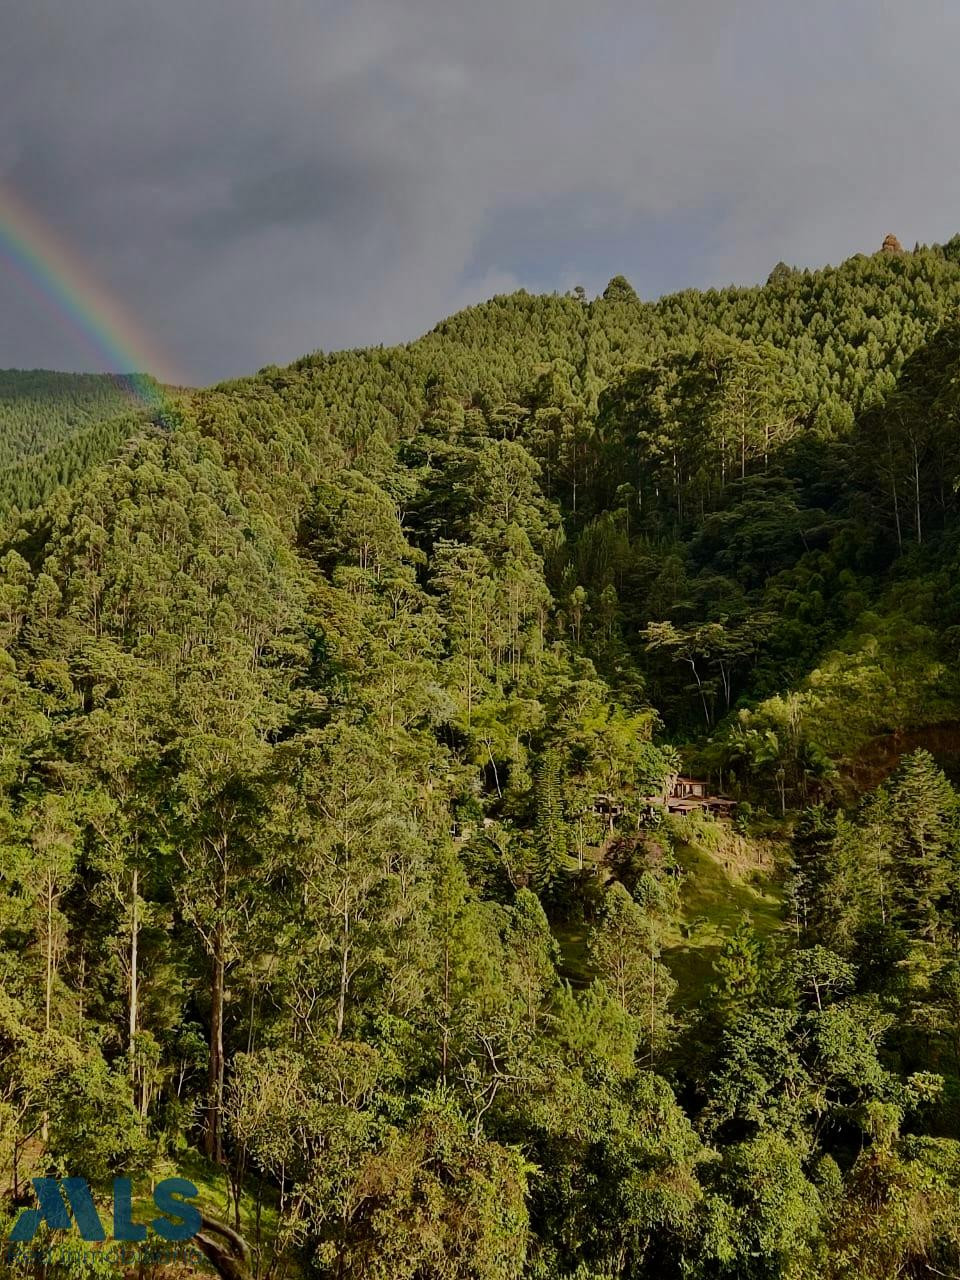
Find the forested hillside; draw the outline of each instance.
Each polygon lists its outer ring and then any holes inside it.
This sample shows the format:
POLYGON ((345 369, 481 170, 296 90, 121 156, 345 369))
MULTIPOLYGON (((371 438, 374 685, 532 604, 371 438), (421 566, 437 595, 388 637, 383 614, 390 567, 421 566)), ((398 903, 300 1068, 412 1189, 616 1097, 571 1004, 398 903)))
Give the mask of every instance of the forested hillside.
POLYGON ((818 273, 778 267, 765 286, 641 301, 620 277, 599 297, 510 295, 461 313, 406 347, 314 356, 200 393, 97 442, 61 472, 9 487, 1 584, 0 1161, 11 1211, 37 1172, 140 1179, 185 1172, 252 1243, 257 1274, 435 1280, 816 1277, 856 1280, 955 1274, 960 1267, 960 810, 948 752, 960 715, 957 479, 960 243, 860 258, 818 273), (669 814, 651 800, 682 763, 740 801, 733 818, 669 814))
POLYGON ((120 379, 111 375, 65 374, 42 370, 0 370, 0 511, 36 506, 59 486, 72 483, 94 465, 112 456, 123 441, 136 431, 145 414, 136 407, 144 390, 161 390, 153 380, 140 374, 120 379))

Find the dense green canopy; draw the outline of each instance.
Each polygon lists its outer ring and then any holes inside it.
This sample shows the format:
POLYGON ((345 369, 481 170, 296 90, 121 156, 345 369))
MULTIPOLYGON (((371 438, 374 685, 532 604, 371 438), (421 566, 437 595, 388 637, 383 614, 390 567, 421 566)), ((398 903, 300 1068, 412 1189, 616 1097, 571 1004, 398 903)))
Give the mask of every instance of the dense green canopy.
POLYGON ((811 272, 777 266, 764 288, 686 293, 647 304, 618 276, 600 297, 510 295, 462 312, 409 346, 316 356, 173 400, 160 412, 123 413, 97 380, 0 379, 0 719, 0 1162, 11 1202, 37 1172, 148 1177, 171 1165, 194 1173, 256 1246, 261 1276, 286 1267, 322 1277, 501 1280, 927 1276, 960 1270, 960 806, 950 773, 960 712, 957 481, 960 247, 957 242, 811 272), (740 799, 735 820, 668 816, 652 800, 682 764, 740 799))

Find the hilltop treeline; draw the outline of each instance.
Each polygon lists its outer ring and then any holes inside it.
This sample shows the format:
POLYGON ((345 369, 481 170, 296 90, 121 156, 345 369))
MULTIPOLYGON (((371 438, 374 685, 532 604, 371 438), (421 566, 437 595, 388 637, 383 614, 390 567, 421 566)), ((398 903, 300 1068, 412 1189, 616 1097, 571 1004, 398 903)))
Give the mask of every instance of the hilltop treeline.
POLYGON ((36 507, 59 487, 70 485, 92 467, 113 456, 124 441, 142 427, 149 414, 136 406, 146 390, 160 394, 159 384, 143 374, 125 376, 59 373, 46 370, 0 370, 0 512, 36 507))
POLYGON ((956 385, 960 332, 952 318, 960 275, 954 247, 863 258, 824 273, 777 270, 763 289, 685 294, 648 305, 618 278, 601 298, 511 296, 462 313, 409 347, 319 356, 193 395, 167 420, 141 423, 120 451, 32 509, 13 501, 1 577, 0 1154, 11 1199, 38 1170, 99 1180, 202 1157, 227 1175, 238 1225, 256 1237, 262 1275, 284 1264, 326 1277, 918 1277, 960 1266, 960 1051, 955 1032, 960 812, 952 785, 926 752, 914 753, 876 794, 851 804, 843 768, 869 736, 955 715, 956 385), (792 837, 779 874, 782 928, 760 935, 748 919, 706 957, 706 984, 681 966, 685 845, 730 838, 727 827, 663 820, 646 800, 686 757, 738 788, 742 837, 792 837))
POLYGON ((128 380, 109 375, 65 374, 42 370, 0 370, 0 468, 40 454, 94 423, 128 413, 133 398, 128 380))

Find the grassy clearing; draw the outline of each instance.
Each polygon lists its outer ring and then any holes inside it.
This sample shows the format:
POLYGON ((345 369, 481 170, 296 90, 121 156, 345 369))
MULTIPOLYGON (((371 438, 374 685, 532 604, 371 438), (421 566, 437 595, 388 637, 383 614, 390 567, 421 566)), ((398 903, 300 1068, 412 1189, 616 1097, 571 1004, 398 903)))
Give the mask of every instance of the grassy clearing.
POLYGON ((753 867, 692 843, 683 843, 677 849, 677 856, 686 874, 681 889, 682 911, 678 929, 664 950, 664 957, 678 983, 678 1003, 689 1008, 698 1002, 711 979, 713 962, 725 940, 745 920, 760 934, 769 935, 781 927, 782 888, 777 867, 765 861, 763 865, 753 867))
MULTIPOLYGON (((150 1186, 135 1188, 140 1194, 135 1196, 135 1216, 140 1215, 139 1220, 148 1221, 155 1213, 151 1197, 153 1185, 164 1178, 175 1176, 184 1177, 194 1184, 198 1189, 197 1205, 209 1215, 232 1226, 236 1225, 234 1204, 227 1177, 223 1168, 211 1164, 195 1150, 184 1147, 173 1157, 159 1162, 150 1173, 150 1186)), ((240 1197, 239 1231, 254 1249, 274 1238, 278 1224, 276 1197, 272 1189, 265 1186, 258 1224, 255 1180, 250 1178, 240 1197)))
POLYGON ((554 925, 553 931, 560 948, 561 958, 559 969, 562 977, 575 988, 589 985, 591 977, 587 954, 587 942, 590 926, 582 922, 561 922, 554 925))
MULTIPOLYGON (((726 938, 745 920, 764 936, 782 927, 782 879, 780 850, 775 840, 765 836, 742 837, 735 834, 727 823, 698 818, 670 820, 671 841, 684 874, 681 890, 681 911, 676 929, 668 939, 663 958, 679 984, 677 1002, 680 1007, 695 1007, 712 978, 713 962, 726 938)), ((561 951, 561 974, 576 987, 588 985, 592 977, 587 956, 587 942, 590 926, 582 922, 559 923, 554 929, 561 951)), ((599 861, 599 849, 591 860, 599 861)))

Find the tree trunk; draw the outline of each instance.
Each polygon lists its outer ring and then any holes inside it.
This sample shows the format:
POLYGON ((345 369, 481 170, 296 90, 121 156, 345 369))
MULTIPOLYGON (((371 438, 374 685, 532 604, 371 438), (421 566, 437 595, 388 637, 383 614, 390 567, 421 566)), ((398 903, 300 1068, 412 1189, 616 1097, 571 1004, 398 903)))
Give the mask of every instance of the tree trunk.
POLYGON ((196 1246, 208 1259, 222 1280, 251 1280, 251 1250, 244 1238, 228 1225, 203 1214, 201 1230, 195 1237, 196 1246))
POLYGON ((345 1010, 349 984, 349 944, 350 924, 348 907, 344 906, 339 990, 337 1010, 337 1019, 336 1038, 341 1039, 345 1023, 345 1010))
POLYGON ((54 956, 53 919, 54 889, 52 878, 48 876, 46 899, 46 961, 45 984, 45 1029, 48 1034, 51 1028, 52 1002, 52 993, 55 961, 54 956))
POLYGON ((498 798, 502 798, 503 793, 501 789, 498 772, 492 750, 491 744, 487 740, 486 747, 487 745, 488 754, 493 772, 495 784, 497 791, 498 798))
POLYGON ((224 981, 225 973, 223 923, 218 921, 214 934, 214 946, 212 958, 208 1086, 208 1107, 204 1146, 206 1157, 216 1164, 222 1161, 221 1119, 224 1076, 223 1021, 224 1005, 224 981))
POLYGON ((131 892, 130 974, 128 1020, 128 1041, 131 1084, 135 1089, 136 1081, 136 1051, 135 1044, 138 1016, 138 942, 139 924, 138 901, 138 869, 132 871, 131 892))
POLYGON ((890 432, 888 426, 887 437, 889 464, 889 471, 893 504, 893 509, 898 546, 898 550, 902 551, 902 534, 896 478, 896 469, 890 432))
POLYGON ((656 968, 654 950, 651 945, 650 956, 650 1006, 649 1010, 650 1036, 650 1046, 649 1055, 652 1063, 654 1059, 654 1050, 656 1026, 655 1022, 656 1012, 656 968))
POLYGON ((918 545, 922 542, 921 519, 920 484, 919 469, 919 462, 916 446, 915 444, 913 449, 914 463, 915 510, 915 518, 917 538, 918 545))

